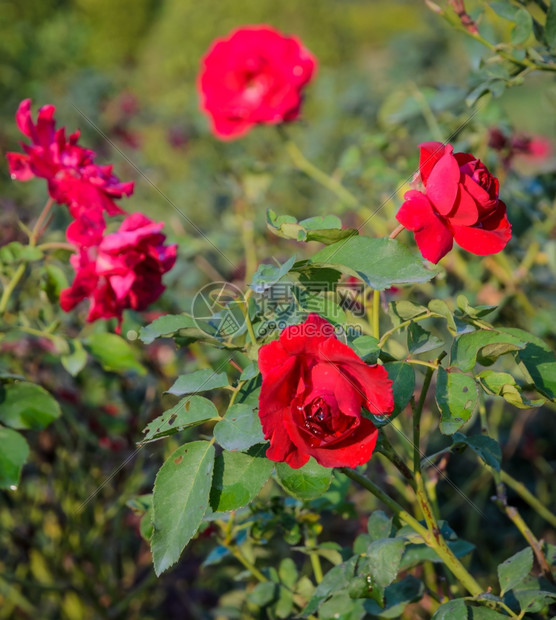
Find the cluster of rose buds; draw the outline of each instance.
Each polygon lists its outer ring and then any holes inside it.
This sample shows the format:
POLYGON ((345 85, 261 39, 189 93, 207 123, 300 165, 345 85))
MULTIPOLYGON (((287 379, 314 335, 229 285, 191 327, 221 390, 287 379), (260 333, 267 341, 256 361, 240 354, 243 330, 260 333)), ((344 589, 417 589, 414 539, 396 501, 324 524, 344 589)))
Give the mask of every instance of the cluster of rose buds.
POLYGON ((56 129, 54 116, 55 107, 49 104, 39 109, 36 124, 31 118, 31 100, 26 99, 20 105, 16 114, 16 122, 22 133, 30 140, 31 144, 22 143, 23 153, 7 153, 11 177, 22 182, 38 177, 46 180, 50 197, 60 204, 66 205, 73 219, 66 232, 67 239, 77 250, 70 260, 76 274, 72 287, 61 292, 61 306, 67 312, 83 299, 89 298, 91 303, 87 321, 116 317, 121 325, 123 311, 127 309, 142 310, 158 298, 164 289, 162 277, 176 261, 176 245, 164 246, 165 236, 160 232, 163 226, 138 213, 126 216, 117 232, 107 234, 105 216, 126 215, 125 211, 116 204, 115 200, 133 194, 134 182, 121 182, 112 172, 112 166, 95 164, 96 153, 78 144, 79 134, 78 130, 66 138, 65 128, 56 129))

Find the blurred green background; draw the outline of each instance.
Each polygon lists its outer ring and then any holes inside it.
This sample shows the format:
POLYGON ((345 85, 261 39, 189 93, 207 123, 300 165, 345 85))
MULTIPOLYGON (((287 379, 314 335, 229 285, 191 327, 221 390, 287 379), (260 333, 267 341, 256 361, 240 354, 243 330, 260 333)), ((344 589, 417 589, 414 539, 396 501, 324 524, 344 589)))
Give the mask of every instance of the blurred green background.
MULTIPOLYGON (((472 114, 464 103, 484 49, 449 29, 425 4, 414 0, 257 0, 0 0, 0 153, 19 149, 14 114, 21 99, 32 97, 35 110, 46 102, 56 105, 58 125, 82 130, 82 143, 97 150, 100 163, 113 163, 120 178, 137 180, 135 194, 121 205, 165 222, 168 238, 179 243, 179 264, 167 277, 168 288, 159 307, 172 312, 186 311, 196 289, 219 274, 226 280, 241 282, 244 272, 243 215, 254 216, 258 260, 307 253, 307 247, 273 238, 265 229, 265 209, 305 217, 327 213, 338 213, 346 225, 360 224, 381 208, 362 228, 366 234, 389 234, 407 181, 416 169, 419 141, 448 139, 484 158, 500 177, 515 234, 507 253, 521 259, 533 237, 546 240, 546 265, 541 265, 526 294, 539 313, 534 320, 513 300, 504 306, 501 317, 547 338, 552 331, 554 241, 547 240, 551 230, 531 233, 548 203, 552 206, 554 158, 519 164, 519 170, 504 170, 497 155, 487 149, 489 126, 556 137, 556 85, 545 76, 535 76, 472 114), (242 24, 267 23, 299 37, 320 61, 317 77, 308 87, 301 120, 289 132, 308 158, 343 181, 365 206, 355 213, 292 167, 274 128, 262 126, 240 141, 221 143, 210 134, 208 122, 199 111, 195 84, 200 60, 213 39, 242 24), (233 261, 234 269, 214 251, 212 243, 233 261)), ((156 443, 134 454, 141 429, 161 408, 159 393, 179 373, 195 367, 195 356, 164 343, 151 346, 143 359, 151 372, 141 379, 104 373, 93 364, 74 380, 64 372, 46 343, 30 339, 0 344, 0 355, 13 371, 29 375, 56 393, 65 413, 49 430, 29 435, 33 454, 17 493, 0 493, 0 618, 83 619, 121 618, 140 619, 229 617, 211 613, 222 593, 234 590, 233 565, 221 571, 199 568, 212 543, 202 538, 189 547, 178 567, 155 580, 147 544, 139 537, 138 520, 124 503, 132 497, 150 491, 155 473, 172 442, 156 443)), ((518 460, 534 461, 529 483, 546 502, 553 491, 550 412, 544 410, 517 422, 509 415, 502 427, 518 460)), ((0 170, 0 245, 22 237, 16 221, 35 218, 47 196, 42 181, 12 183, 5 164, 0 170)), ((468 507, 444 488, 455 524, 478 545, 481 565, 491 572, 503 549, 522 544, 495 509, 485 508, 492 520, 484 532, 477 532, 476 517, 462 518, 468 507)), ((469 286, 473 302, 496 303, 502 285, 479 260, 467 265, 456 251, 447 264, 449 276, 436 282, 438 294, 448 297, 469 286)), ((470 492, 479 489, 486 506, 489 487, 482 476, 466 482, 472 461, 451 475, 470 492)), ((330 539, 358 531, 360 524, 326 517, 330 539)), ((508 27, 496 20, 484 23, 484 34, 503 37, 508 27)), ((51 230, 61 241, 67 216, 60 207, 51 230)), ((124 335, 146 321, 132 314, 124 321, 124 335)), ((538 536, 551 536, 533 516, 538 536)), ((81 319, 67 318, 69 329, 77 330, 81 319)))

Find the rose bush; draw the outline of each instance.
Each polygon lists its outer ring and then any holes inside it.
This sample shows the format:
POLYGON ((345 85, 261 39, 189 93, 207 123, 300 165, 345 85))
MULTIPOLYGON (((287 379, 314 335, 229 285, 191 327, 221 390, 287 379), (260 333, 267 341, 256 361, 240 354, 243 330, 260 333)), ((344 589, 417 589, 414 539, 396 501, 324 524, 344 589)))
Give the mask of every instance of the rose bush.
POLYGON ((439 142, 428 142, 420 145, 419 171, 416 182, 423 190, 410 190, 404 195, 405 200, 396 217, 401 224, 415 233, 415 240, 423 256, 435 264, 451 250, 454 239, 462 248, 479 255, 493 254, 502 250, 511 237, 511 227, 506 215, 506 205, 498 198, 499 182, 489 172, 482 162, 469 153, 453 153, 453 147, 439 142))
POLYGON ((298 117, 302 100, 302 90, 314 74, 317 64, 315 59, 296 37, 288 37, 267 25, 242 27, 232 33, 229 37, 215 41, 203 60, 199 84, 202 110, 210 116, 214 133, 223 140, 241 137, 256 124, 275 124, 294 120, 298 117))
POLYGON ((391 383, 383 366, 365 364, 352 349, 338 340, 330 323, 316 314, 311 314, 303 324, 291 326, 282 331, 279 339, 262 347, 259 354, 259 365, 263 379, 259 403, 259 415, 266 438, 271 440, 266 456, 273 461, 283 461, 295 468, 302 467, 312 455, 319 464, 328 467, 348 466, 352 467, 366 463, 370 459, 376 444, 378 431, 372 422, 362 415, 362 407, 375 414, 386 415, 392 411, 394 403, 391 383))

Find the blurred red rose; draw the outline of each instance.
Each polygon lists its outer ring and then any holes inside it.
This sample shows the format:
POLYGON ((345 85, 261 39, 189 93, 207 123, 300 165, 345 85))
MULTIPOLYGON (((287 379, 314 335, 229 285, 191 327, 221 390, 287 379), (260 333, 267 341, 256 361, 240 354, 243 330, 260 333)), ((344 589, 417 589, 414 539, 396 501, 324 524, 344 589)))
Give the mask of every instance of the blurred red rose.
POLYGON ((23 182, 36 177, 47 179, 50 197, 59 203, 68 205, 72 216, 78 220, 83 214, 85 221, 77 226, 85 229, 95 222, 96 230, 89 233, 99 239, 105 227, 102 214, 105 210, 110 215, 126 213, 115 203, 115 199, 131 195, 133 191, 134 182, 121 182, 112 172, 112 166, 108 165, 103 166, 93 163, 96 156, 93 151, 78 145, 79 131, 74 132, 66 139, 64 127, 56 130, 54 117, 55 107, 50 104, 39 108, 36 125, 31 118, 31 99, 22 101, 16 114, 16 122, 21 132, 31 140, 31 145, 22 143, 25 154, 17 153, 6 153, 12 178, 23 182))
POLYGON ((362 407, 375 414, 382 415, 389 414, 394 407, 392 385, 383 366, 365 364, 351 349, 336 338, 333 325, 316 314, 311 314, 303 324, 291 326, 282 331, 279 339, 261 347, 259 354, 259 365, 263 379, 259 402, 259 415, 265 436, 271 442, 266 454, 270 460, 287 463, 294 468, 302 467, 312 456, 325 467, 355 466, 366 463, 370 459, 379 433, 373 423, 362 415, 362 407))
POLYGON ((117 317, 121 324, 123 309, 144 310, 159 297, 165 288, 162 282, 162 275, 171 269, 176 259, 176 245, 164 245, 165 237, 161 232, 163 224, 154 222, 142 214, 136 213, 124 219, 117 232, 105 235, 98 247, 81 248, 80 253, 73 256, 71 261, 77 273, 71 287, 62 291, 60 298, 61 307, 67 312, 72 309, 85 298, 90 298, 91 304, 87 320, 91 322, 101 318, 117 317))
POLYGON ((202 61, 202 68, 199 80, 202 110, 210 116, 214 133, 222 139, 231 139, 243 135, 256 124, 275 124, 294 120, 298 117, 302 100, 302 89, 308 83, 316 69, 317 61, 296 37, 288 37, 266 25, 242 27, 232 32, 228 38, 216 40, 202 61))
POLYGON ((451 250, 454 239, 462 248, 479 255, 493 254, 502 250, 511 237, 511 227, 506 215, 506 206, 498 197, 499 184, 497 179, 491 175, 482 162, 469 153, 453 153, 453 147, 439 142, 428 142, 420 145, 419 179, 423 191, 411 190, 404 195, 405 200, 396 217, 403 226, 415 232, 415 240, 423 256, 435 264, 451 250))

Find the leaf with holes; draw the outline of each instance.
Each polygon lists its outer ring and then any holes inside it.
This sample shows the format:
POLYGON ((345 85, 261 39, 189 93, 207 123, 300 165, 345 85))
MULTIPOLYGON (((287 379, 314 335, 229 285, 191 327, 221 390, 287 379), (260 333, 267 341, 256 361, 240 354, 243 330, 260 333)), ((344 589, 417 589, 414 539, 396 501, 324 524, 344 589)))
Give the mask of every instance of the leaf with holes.
POLYGON ((153 494, 153 531, 151 543, 155 572, 159 575, 176 562, 185 546, 196 533, 208 506, 212 479, 215 449, 211 443, 203 441, 196 441, 180 447, 172 453, 162 466, 156 477, 153 494))
POLYGON ((471 371, 477 362, 483 365, 490 365, 499 357, 507 353, 524 349, 527 345, 527 340, 501 330, 478 330, 473 332, 464 334, 455 339, 452 346, 451 357, 451 363, 465 372, 471 371))
POLYGON ((468 421, 475 410, 478 402, 478 391, 477 386, 473 378, 457 372, 448 372, 441 366, 438 370, 436 389, 436 401, 441 413, 440 429, 442 433, 450 435, 456 432, 468 421))
POLYGON ((146 435, 140 443, 145 443, 169 436, 181 431, 186 428, 199 425, 208 421, 218 421, 221 419, 216 408, 213 403, 204 397, 196 396, 189 396, 182 399, 173 407, 151 422, 143 431, 146 435))

